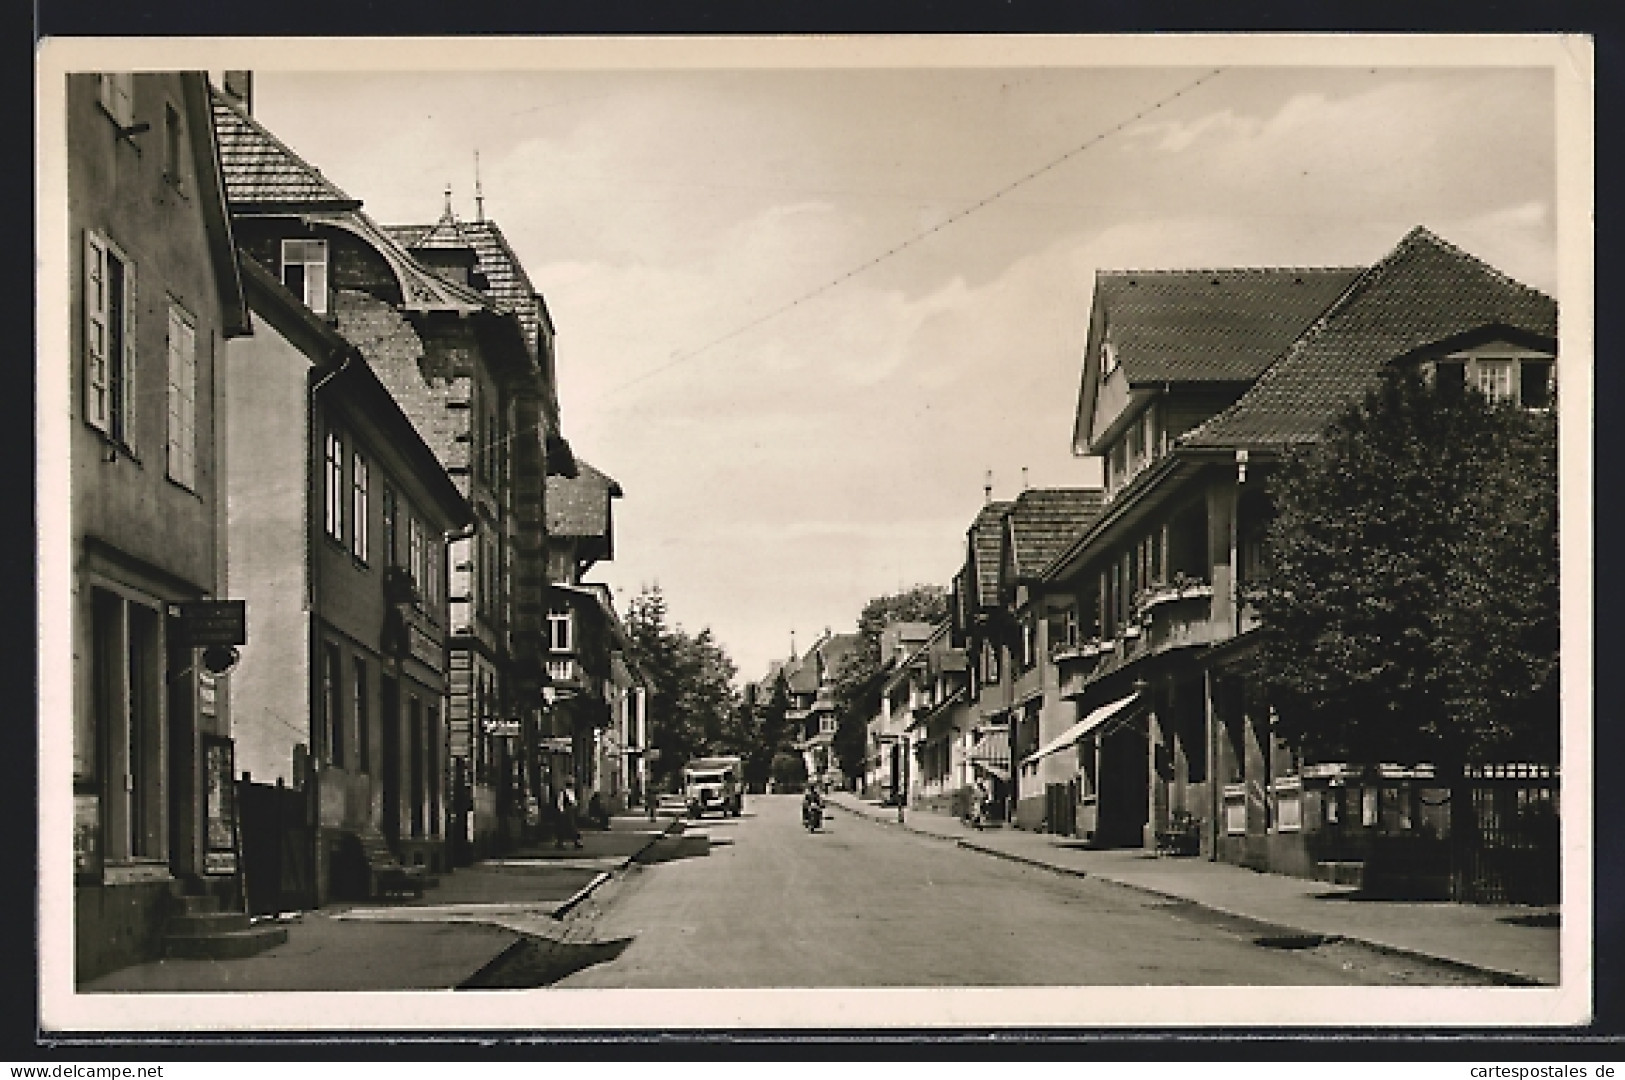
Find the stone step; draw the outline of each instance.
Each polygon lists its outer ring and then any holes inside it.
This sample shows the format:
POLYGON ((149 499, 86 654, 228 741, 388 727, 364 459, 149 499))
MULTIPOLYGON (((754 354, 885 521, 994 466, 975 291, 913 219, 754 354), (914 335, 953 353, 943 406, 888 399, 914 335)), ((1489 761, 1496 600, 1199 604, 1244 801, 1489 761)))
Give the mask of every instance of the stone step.
POLYGON ((204 915, 218 913, 219 909, 219 898, 213 895, 184 894, 173 897, 177 915, 204 915))
POLYGON ((288 937, 288 928, 280 926, 252 926, 246 929, 228 931, 221 933, 165 935, 164 953, 167 958, 224 960, 249 957, 286 942, 288 937))
POLYGON ((1335 885, 1359 887, 1363 884, 1364 863, 1360 861, 1324 861, 1316 864, 1316 878, 1335 885))
POLYGON ((206 912, 191 912, 172 915, 166 923, 166 935, 196 936, 248 929, 251 924, 249 916, 241 912, 210 911, 206 912))

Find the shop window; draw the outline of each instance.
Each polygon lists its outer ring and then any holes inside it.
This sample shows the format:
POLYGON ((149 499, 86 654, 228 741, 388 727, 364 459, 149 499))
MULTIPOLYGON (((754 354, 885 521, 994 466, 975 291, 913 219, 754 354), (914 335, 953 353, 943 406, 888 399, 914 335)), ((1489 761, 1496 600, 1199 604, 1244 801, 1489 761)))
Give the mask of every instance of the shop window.
POLYGON ((427 756, 426 773, 428 804, 428 833, 438 837, 441 833, 441 810, 442 802, 440 748, 443 742, 440 732, 440 711, 438 703, 429 703, 426 709, 427 736, 425 750, 427 756))
MULTIPOLYGON (((160 617, 154 609, 128 601, 112 591, 97 589, 92 594, 91 657, 93 721, 101 815, 102 850, 108 862, 163 859, 167 832, 164 817, 164 758, 161 687, 163 666, 159 638, 160 617)), ((177 680, 172 693, 186 693, 190 679, 177 680)))
POLYGON ((410 695, 408 707, 409 761, 410 835, 416 839, 425 836, 426 808, 425 738, 423 707, 421 700, 415 695, 410 695))

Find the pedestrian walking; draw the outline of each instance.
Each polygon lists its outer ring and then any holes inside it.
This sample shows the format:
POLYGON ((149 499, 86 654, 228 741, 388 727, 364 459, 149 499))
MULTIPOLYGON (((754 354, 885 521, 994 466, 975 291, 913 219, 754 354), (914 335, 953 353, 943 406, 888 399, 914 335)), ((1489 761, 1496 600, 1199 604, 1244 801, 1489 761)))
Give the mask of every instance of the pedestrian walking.
POLYGON ((644 804, 649 822, 655 821, 658 802, 658 796, 653 783, 646 783, 643 788, 644 804))
POLYGON ((559 785, 555 808, 556 814, 555 849, 562 849, 565 839, 569 839, 576 849, 581 849, 583 845, 576 819, 577 800, 573 788, 573 784, 567 783, 559 785))

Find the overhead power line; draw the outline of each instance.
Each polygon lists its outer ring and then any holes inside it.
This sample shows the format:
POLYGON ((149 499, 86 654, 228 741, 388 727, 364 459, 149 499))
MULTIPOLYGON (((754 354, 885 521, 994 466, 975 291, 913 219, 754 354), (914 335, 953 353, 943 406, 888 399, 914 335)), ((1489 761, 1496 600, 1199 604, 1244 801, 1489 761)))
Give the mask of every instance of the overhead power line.
POLYGON ((629 388, 681 365, 836 288, 850 279, 903 252, 950 226, 981 210, 1133 124, 1156 112, 1222 73, 1223 69, 1213 69, 1037 168, 1013 180, 977 201, 950 215, 939 223, 919 232, 788 302, 697 347, 677 353, 668 361, 605 391, 604 396, 629 388))

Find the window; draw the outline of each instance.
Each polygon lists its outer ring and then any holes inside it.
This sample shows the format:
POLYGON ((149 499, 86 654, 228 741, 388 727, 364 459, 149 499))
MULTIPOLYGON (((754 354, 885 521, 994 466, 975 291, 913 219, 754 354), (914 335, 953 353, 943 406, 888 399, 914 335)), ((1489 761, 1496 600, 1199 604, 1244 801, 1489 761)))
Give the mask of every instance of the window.
POLYGON ((369 465, 365 456, 358 449, 352 455, 351 488, 351 551, 355 558, 365 563, 369 555, 369 465))
POLYGON ((323 760, 336 767, 343 767, 345 746, 343 718, 343 695, 341 679, 341 659, 338 647, 330 642, 323 646, 322 687, 324 728, 320 750, 323 760))
POLYGON ((183 186, 181 169, 182 157, 182 131, 180 115, 173 105, 166 103, 165 108, 164 135, 164 177, 179 191, 183 186))
POLYGON ((443 547, 440 542, 434 542, 431 537, 431 541, 426 546, 426 574, 425 597, 426 604, 432 608, 438 607, 442 598, 442 559, 443 547))
POLYGON ((99 103, 102 107, 122 129, 130 127, 133 122, 133 74, 126 73, 105 73, 97 75, 99 103))
POLYGON ((328 311, 327 294, 328 249, 326 241, 309 239, 284 239, 282 243, 282 282, 294 295, 299 297, 313 312, 324 314, 328 311))
POLYGON ((326 452, 324 526, 327 535, 333 539, 343 541, 344 459, 343 438, 337 430, 329 428, 326 435, 326 452))
POLYGON ((370 772, 371 740, 367 669, 365 662, 358 658, 354 662, 353 704, 357 734, 357 770, 362 773, 370 772))
POLYGON ((437 837, 441 831, 441 767, 438 753, 443 741, 440 731, 440 712, 438 704, 430 703, 426 709, 427 735, 425 749, 426 757, 426 781, 428 792, 428 833, 437 837))
POLYGON ((1465 379, 1466 366, 1464 361, 1439 361, 1434 366, 1434 384, 1443 397, 1459 398, 1466 384, 1465 379))
POLYGON ((549 651, 566 653, 573 650, 571 613, 567 611, 550 611, 547 617, 549 651))
POLYGON ((1511 402, 1515 400, 1514 372, 1515 360, 1494 360, 1480 359, 1475 362, 1475 387, 1493 403, 1511 402))
POLYGON ((1117 368, 1117 354, 1114 346, 1109 340, 1102 342, 1100 350, 1101 365, 1101 375, 1102 379, 1109 377, 1117 368))
POLYGON ((1021 637, 1021 666, 1024 671, 1029 668, 1035 663, 1035 629, 1032 616, 1022 618, 1020 631, 1021 637))
POLYGON ((168 425, 167 468, 169 478, 189 489, 195 489, 196 448, 195 415, 197 372, 195 329, 188 314, 173 303, 169 307, 168 342, 168 425))
POLYGON ((383 486, 382 501, 384 560, 386 566, 399 566, 399 545, 397 531, 397 499, 394 487, 386 481, 383 486))
POLYGON ((986 682, 990 684, 998 682, 1000 676, 998 651, 991 642, 984 642, 983 664, 984 676, 986 682))
POLYGON ((85 298, 84 420, 106 436, 126 446, 133 446, 133 375, 135 364, 135 267, 104 237, 87 229, 85 236, 84 288, 85 298))
POLYGON ((427 577, 426 568, 425 536, 423 527, 415 516, 408 516, 409 569, 420 600, 422 599, 424 583, 427 577))

